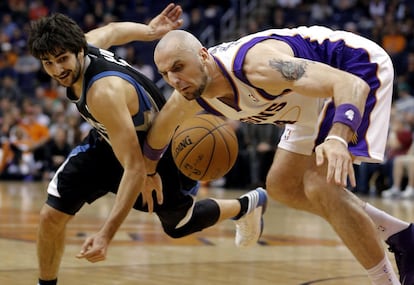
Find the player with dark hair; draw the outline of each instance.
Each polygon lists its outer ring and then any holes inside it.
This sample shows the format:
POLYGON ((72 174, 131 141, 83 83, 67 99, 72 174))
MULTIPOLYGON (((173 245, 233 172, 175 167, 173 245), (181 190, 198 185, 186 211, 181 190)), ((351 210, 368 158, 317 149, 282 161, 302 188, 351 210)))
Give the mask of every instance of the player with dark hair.
POLYGON ((68 222, 83 206, 110 192, 117 193, 113 207, 102 227, 97 233, 86 239, 77 257, 93 262, 104 260, 109 243, 132 208, 143 211, 154 212, 159 218, 165 233, 174 238, 182 237, 211 226, 225 219, 236 219, 236 245, 248 246, 257 242, 262 230, 262 217, 267 201, 266 191, 260 188, 249 192, 238 199, 218 200, 214 199, 194 200, 200 184, 181 175, 173 161, 170 151, 166 151, 155 172, 147 172, 141 149, 152 121, 165 102, 164 97, 152 82, 106 48, 136 40, 148 41, 158 39, 167 32, 181 25, 182 8, 171 3, 147 25, 127 22, 113 23, 91 31, 85 34, 73 20, 61 14, 55 14, 32 22, 29 40, 30 53, 40 59, 47 74, 67 88, 67 98, 75 104, 81 114, 94 128, 80 145, 75 147, 49 183, 47 200, 41 211, 37 243, 37 249, 40 272, 38 285, 52 285, 57 283, 58 272, 64 249, 65 229, 68 222), (154 188, 156 192, 145 192, 144 188, 154 188), (160 174, 162 178, 162 187, 154 187, 160 184, 160 174))
MULTIPOLYGON (((414 229, 413 225, 395 218, 363 201, 345 189, 348 181, 355 187, 354 162, 381 162, 384 156, 391 105, 394 70, 390 58, 382 48, 373 42, 358 35, 343 31, 334 31, 326 27, 314 26, 288 29, 272 29, 245 36, 235 41, 223 43, 207 49, 191 34, 182 30, 170 31, 157 44, 153 57, 161 75, 175 90, 155 120, 147 138, 147 143, 154 149, 162 149, 169 141, 177 125, 202 110, 232 119, 254 124, 277 124, 285 127, 266 181, 266 187, 271 197, 285 205, 321 216, 330 224, 366 271, 373 285, 400 284, 380 240, 385 240, 395 254, 401 282, 405 285, 414 285, 414 229)), ((156 160, 148 159, 147 168, 155 172, 156 160)))

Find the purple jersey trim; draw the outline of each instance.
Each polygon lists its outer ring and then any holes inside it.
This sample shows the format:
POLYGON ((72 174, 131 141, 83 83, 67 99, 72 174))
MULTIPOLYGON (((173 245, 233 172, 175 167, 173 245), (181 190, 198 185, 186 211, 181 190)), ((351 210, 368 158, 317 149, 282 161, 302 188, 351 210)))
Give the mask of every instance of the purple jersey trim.
POLYGON ((213 107, 207 102, 202 98, 200 97, 196 99, 197 103, 208 113, 218 116, 226 116, 220 112, 213 107))
MULTIPOLYGON (((365 135, 370 122, 369 117, 377 101, 375 94, 380 85, 380 81, 377 75, 378 67, 377 63, 371 62, 369 52, 362 48, 354 48, 347 46, 344 40, 334 41, 330 41, 327 39, 320 43, 318 41, 303 37, 299 35, 289 36, 282 36, 274 34, 269 36, 255 38, 243 45, 237 53, 233 66, 235 75, 241 80, 247 84, 251 85, 243 73, 242 68, 245 56, 248 50, 258 42, 269 39, 274 39, 283 41, 291 47, 294 53, 295 57, 307 59, 323 63, 355 75, 366 81, 370 88, 366 103, 362 122, 357 132, 357 143, 353 142, 349 143, 349 149, 354 155, 361 156, 369 156, 367 143, 365 139, 365 135)), ((335 107, 332 102, 328 107, 323 121, 322 121, 315 145, 321 144, 331 128, 335 107)), ((276 97, 261 90, 261 95, 265 98, 271 99, 276 97)))
MULTIPOLYGON (((234 106, 232 106, 235 110, 239 111, 241 110, 239 106, 239 94, 234 82, 223 65, 217 58, 213 56, 214 59, 224 75, 230 84, 232 88, 234 96, 234 106)), ((202 97, 200 97, 196 99, 196 100, 200 106, 204 108, 207 112, 213 114, 213 115, 224 116, 224 115, 214 108, 209 105, 202 97)))
POLYGON ((264 98, 270 100, 272 100, 284 94, 273 95, 268 93, 264 90, 256 87, 251 84, 245 75, 243 71, 243 65, 245 57, 249 49, 253 47, 256 44, 260 42, 268 39, 272 37, 266 36, 262 36, 264 37, 259 37, 255 38, 244 44, 241 47, 237 53, 233 64, 233 71, 236 77, 246 84, 250 86, 255 88, 260 95, 264 98))

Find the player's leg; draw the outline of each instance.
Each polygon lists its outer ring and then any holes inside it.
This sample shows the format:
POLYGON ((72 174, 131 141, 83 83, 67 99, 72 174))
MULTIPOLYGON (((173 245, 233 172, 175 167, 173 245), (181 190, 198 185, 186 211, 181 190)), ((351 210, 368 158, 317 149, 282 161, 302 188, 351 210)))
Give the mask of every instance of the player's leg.
POLYGON ((402 198, 409 199, 413 197, 414 197, 414 157, 411 155, 405 155, 406 173, 408 177, 408 182, 407 186, 401 195, 402 198))
POLYGON ((85 202, 91 203, 108 192, 116 188, 122 174, 122 170, 113 153, 105 141, 99 139, 94 130, 90 132, 80 146, 76 147, 58 170, 48 186, 48 197, 46 202, 41 211, 38 233, 37 244, 37 250, 39 269, 39 285, 52 285, 57 284, 57 280, 59 268, 64 251, 65 232, 66 226, 72 216, 79 211, 85 202))
POLYGON ((402 157, 398 157, 398 156, 394 159, 393 164, 392 172, 393 178, 393 184, 390 189, 384 190, 381 194, 381 196, 385 198, 397 197, 401 195, 401 193, 400 189, 404 173, 404 161, 402 157))
POLYGON ((173 238, 178 238, 189 235, 215 225, 225 220, 236 219, 236 246, 245 247, 253 245, 258 241, 263 229, 263 215, 267 202, 267 195, 265 190, 258 188, 247 193, 236 199, 218 199, 208 198, 196 202, 194 197, 188 195, 182 198, 180 202, 174 207, 167 209, 164 208, 156 211, 166 233, 173 238))
POLYGON ((381 280, 391 279, 393 283, 380 283, 383 281, 374 281, 375 277, 370 276, 373 284, 399 284, 395 274, 378 237, 374 224, 367 214, 363 209, 363 202, 360 200, 348 190, 326 183, 326 170, 322 167, 316 167, 314 156, 308 156, 297 154, 279 148, 267 179, 267 186, 270 196, 276 200, 295 208, 305 210, 316 214, 322 217, 330 224, 363 267, 368 271, 369 275, 380 275, 381 280), (384 274, 378 273, 376 269, 379 264, 389 269, 389 274, 384 274), (371 271, 375 269, 373 273, 371 271))
MULTIPOLYGON (((199 187, 199 183, 193 180, 188 178, 179 172, 171 156, 171 151, 167 150, 157 166, 157 170, 162 178, 164 201, 163 205, 155 205, 154 210, 159 217, 165 232, 170 236, 176 238, 182 237, 214 225, 224 220, 231 219, 237 220, 236 244, 240 246, 246 246, 254 244, 260 236, 262 228, 262 217, 267 200, 266 190, 260 189, 255 189, 236 199, 212 199, 212 198, 196 201, 195 197, 199 187)), ((146 208, 142 208, 139 197, 133 208, 146 211, 146 208)))
POLYGON ((58 273, 64 249, 64 245, 66 224, 68 223, 72 216, 54 209, 45 203, 40 214, 40 220, 38 229, 37 244, 37 252, 39 271, 39 285, 46 284, 46 282, 53 284, 52 282, 57 281, 58 273))

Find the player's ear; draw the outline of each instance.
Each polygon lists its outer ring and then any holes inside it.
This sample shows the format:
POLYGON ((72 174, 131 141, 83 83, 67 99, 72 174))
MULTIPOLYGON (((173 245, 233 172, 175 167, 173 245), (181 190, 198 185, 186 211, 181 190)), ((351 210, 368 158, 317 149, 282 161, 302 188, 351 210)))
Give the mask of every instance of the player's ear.
POLYGON ((207 49, 204 47, 202 47, 199 52, 199 55, 203 62, 204 62, 209 58, 209 54, 207 49))
POLYGON ((83 59, 83 57, 84 57, 86 53, 85 52, 83 48, 82 50, 78 52, 77 57, 79 59, 83 59))

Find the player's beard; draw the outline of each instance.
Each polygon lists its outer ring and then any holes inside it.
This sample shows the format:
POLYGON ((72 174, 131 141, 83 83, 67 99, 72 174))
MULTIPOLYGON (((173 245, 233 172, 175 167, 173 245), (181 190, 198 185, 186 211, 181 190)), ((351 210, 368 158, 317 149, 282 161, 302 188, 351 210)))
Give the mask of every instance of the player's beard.
POLYGON ((74 70, 70 71, 70 72, 69 76, 62 81, 63 80, 58 80, 61 85, 66 87, 70 87, 76 83, 79 80, 81 72, 81 63, 79 59, 77 58, 76 57, 76 62, 74 70), (63 82, 66 80, 70 80, 70 82, 68 83, 63 82))
POLYGON ((81 63, 79 59, 77 57, 75 69, 73 72, 74 75, 73 78, 71 85, 72 85, 78 81, 80 77, 81 71, 81 63))
POLYGON ((200 85, 199 86, 193 93, 189 94, 184 94, 184 97, 188 100, 194 100, 200 97, 204 92, 205 91, 208 79, 208 77, 205 73, 201 73, 203 74, 200 85))

